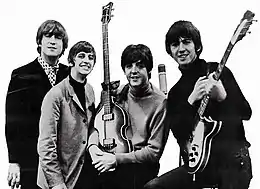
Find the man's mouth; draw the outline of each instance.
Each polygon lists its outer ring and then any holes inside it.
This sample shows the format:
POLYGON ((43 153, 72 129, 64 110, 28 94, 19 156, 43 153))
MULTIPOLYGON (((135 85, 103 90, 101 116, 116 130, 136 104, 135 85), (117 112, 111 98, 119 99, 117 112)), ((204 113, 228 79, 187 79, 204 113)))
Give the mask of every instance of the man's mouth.
POLYGON ((180 59, 184 59, 189 55, 187 54, 181 54, 183 55, 178 55, 178 58, 180 59))
POLYGON ((87 63, 82 63, 81 62, 80 67, 85 67, 89 69, 91 68, 91 65, 87 63))
POLYGON ((137 76, 132 76, 129 78, 136 80, 134 79, 139 79, 139 77, 137 76))
POLYGON ((56 47, 48 47, 48 49, 56 50, 56 47))

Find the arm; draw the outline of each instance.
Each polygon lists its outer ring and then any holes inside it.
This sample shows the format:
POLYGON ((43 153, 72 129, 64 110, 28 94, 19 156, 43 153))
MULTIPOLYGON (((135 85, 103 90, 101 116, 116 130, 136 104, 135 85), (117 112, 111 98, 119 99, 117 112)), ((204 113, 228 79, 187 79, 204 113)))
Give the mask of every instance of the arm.
POLYGON ((45 97, 42 104, 42 110, 40 119, 39 130, 38 148, 39 158, 39 163, 44 173, 50 188, 59 185, 63 185, 64 181, 60 166, 60 163, 58 159, 57 146, 57 142, 58 124, 60 117, 60 103, 58 97, 53 93, 52 89, 45 97))
POLYGON ((5 133, 8 151, 9 164, 8 173, 8 185, 12 187, 13 188, 14 186, 18 187, 20 183, 20 169, 19 152, 20 152, 19 148, 20 144, 19 135, 19 126, 20 126, 19 122, 21 121, 22 115, 22 105, 20 100, 21 96, 19 92, 20 90, 18 83, 19 84, 18 74, 14 71, 13 70, 11 77, 6 98, 6 104, 5 108, 6 112, 6 116, 5 133))
POLYGON ((233 75, 231 71, 226 67, 225 68, 223 72, 223 77, 220 78, 222 81, 225 88, 227 92, 227 98, 221 104, 221 106, 225 107, 229 107, 232 108, 232 112, 233 112, 241 118, 241 120, 249 120, 252 114, 252 111, 250 106, 248 102, 245 98, 242 92, 233 75))

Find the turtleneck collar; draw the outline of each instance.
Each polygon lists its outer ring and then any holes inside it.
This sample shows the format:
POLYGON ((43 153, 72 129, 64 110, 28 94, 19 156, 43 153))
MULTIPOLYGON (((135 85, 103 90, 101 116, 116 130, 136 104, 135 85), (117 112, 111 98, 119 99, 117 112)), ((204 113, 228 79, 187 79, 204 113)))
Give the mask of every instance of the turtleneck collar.
POLYGON ((130 86, 129 89, 130 94, 131 94, 135 97, 143 97, 148 95, 151 90, 151 86, 150 82, 148 82, 140 88, 137 89, 130 86))
POLYGON ((81 89, 79 88, 84 88, 84 87, 86 84, 87 80, 86 80, 82 83, 79 82, 72 78, 72 77, 69 73, 69 80, 70 84, 74 87, 73 88, 81 89))
POLYGON ((197 58, 194 62, 191 63, 181 67, 179 65, 179 70, 181 71, 182 75, 195 75, 202 74, 200 73, 205 71, 205 68, 206 64, 205 60, 197 58))

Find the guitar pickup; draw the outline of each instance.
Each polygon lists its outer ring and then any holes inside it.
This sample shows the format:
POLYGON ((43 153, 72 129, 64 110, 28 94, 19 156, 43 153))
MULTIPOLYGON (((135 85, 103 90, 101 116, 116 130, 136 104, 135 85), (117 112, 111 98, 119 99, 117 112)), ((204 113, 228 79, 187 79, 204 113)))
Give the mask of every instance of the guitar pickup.
POLYGON ((102 115, 102 120, 105 121, 109 121, 114 119, 114 114, 112 113, 108 114, 106 114, 102 115))

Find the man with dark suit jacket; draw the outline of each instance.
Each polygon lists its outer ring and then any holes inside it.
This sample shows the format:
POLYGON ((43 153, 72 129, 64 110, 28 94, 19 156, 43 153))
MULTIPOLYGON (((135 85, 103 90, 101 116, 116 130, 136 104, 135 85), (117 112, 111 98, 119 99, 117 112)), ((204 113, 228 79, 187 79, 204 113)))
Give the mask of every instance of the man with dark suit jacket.
POLYGON ((46 93, 57 83, 64 79, 69 73, 68 67, 59 63, 59 59, 63 54, 68 45, 68 36, 64 27, 58 22, 54 20, 46 20, 38 29, 36 40, 38 46, 37 49, 40 55, 33 62, 13 70, 7 93, 6 102, 6 122, 5 131, 8 150, 9 162, 8 179, 8 183, 11 188, 17 187, 21 184, 21 189, 31 189, 38 188, 36 183, 37 181, 38 156, 37 151, 37 142, 39 131, 39 123, 42 101, 46 93))

